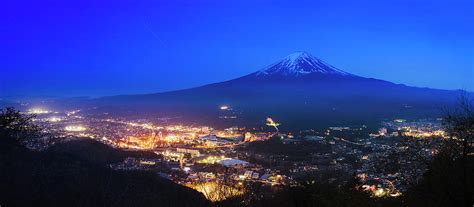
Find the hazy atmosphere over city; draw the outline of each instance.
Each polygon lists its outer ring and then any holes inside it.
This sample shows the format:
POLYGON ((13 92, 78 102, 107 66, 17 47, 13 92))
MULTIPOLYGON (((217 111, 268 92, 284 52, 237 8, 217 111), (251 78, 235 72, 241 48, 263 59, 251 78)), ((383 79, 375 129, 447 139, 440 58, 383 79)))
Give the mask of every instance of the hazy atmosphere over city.
POLYGON ((399 207, 474 206, 474 0, 374 0, 170 0, 66 1, 46 0, 42 1, 4 1, 0 10, 0 65, 0 207, 19 206, 59 206, 102 207, 106 206, 213 207, 399 207))

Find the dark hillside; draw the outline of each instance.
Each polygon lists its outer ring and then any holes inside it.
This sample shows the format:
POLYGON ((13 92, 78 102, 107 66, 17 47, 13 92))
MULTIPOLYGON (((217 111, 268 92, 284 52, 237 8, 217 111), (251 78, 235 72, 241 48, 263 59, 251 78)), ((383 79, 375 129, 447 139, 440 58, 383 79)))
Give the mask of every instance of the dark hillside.
POLYGON ((6 137, 1 137, 0 142, 0 205, 5 206, 191 206, 207 206, 211 205, 200 193, 173 183, 152 173, 135 171, 115 171, 103 166, 104 162, 120 160, 124 156, 107 147, 99 144, 94 147, 94 143, 77 141, 66 144, 64 149, 52 149, 45 152, 32 152, 6 137), (66 152, 65 150, 74 148, 83 150, 79 155, 76 151, 66 152), (96 156, 98 159, 90 159, 96 156))

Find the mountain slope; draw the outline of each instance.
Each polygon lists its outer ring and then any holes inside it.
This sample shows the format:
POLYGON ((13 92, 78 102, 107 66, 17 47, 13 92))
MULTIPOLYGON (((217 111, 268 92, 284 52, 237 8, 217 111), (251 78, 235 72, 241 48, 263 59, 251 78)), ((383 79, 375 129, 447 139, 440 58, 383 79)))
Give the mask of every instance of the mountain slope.
MULTIPOLYGON (((179 185, 161 177, 152 172, 112 170, 105 164, 87 154, 103 155, 102 149, 111 154, 116 154, 112 157, 126 157, 120 151, 94 141, 68 143, 68 149, 81 148, 82 152, 78 150, 71 153, 59 146, 55 149, 38 152, 32 151, 21 145, 11 137, 1 134, 0 145, 0 197, 2 205, 9 206, 144 206, 213 206, 210 202, 206 200, 202 194, 193 190, 179 185), (86 157, 92 159, 84 159, 86 157)), ((111 157, 105 156, 105 161, 111 157)))
POLYGON ((153 94, 107 97, 95 100, 93 104, 102 106, 101 110, 118 111, 128 110, 128 115, 145 116, 177 116, 182 117, 181 122, 194 122, 224 126, 236 124, 247 126, 262 126, 265 116, 271 116, 282 122, 282 127, 287 129, 325 127, 338 124, 369 124, 376 123, 385 118, 413 118, 438 116, 442 108, 451 104, 459 92, 406 86, 385 81, 357 76, 338 69, 304 52, 297 52, 286 57, 282 60, 260 71, 232 80, 184 90, 153 94), (221 118, 230 112, 219 111, 219 106, 224 104, 232 106, 232 114, 238 118, 230 120, 221 118))

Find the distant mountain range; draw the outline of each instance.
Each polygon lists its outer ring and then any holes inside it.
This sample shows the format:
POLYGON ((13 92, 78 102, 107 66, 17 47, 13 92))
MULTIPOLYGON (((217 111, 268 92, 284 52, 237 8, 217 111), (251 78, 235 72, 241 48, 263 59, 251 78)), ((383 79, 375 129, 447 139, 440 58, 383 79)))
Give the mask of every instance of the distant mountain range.
POLYGON ((182 117, 181 121, 226 126, 235 125, 262 126, 266 117, 270 116, 281 122, 283 128, 315 128, 346 124, 372 124, 377 123, 384 119, 436 117, 440 116, 444 107, 449 107, 458 96, 459 91, 453 91, 414 87, 392 83, 387 81, 357 76, 336 68, 321 60, 305 52, 297 52, 289 55, 280 61, 264 69, 242 77, 227 81, 184 90, 142 95, 127 95, 107 97, 92 100, 90 104, 97 106, 103 111, 126 114, 133 116, 175 116, 182 117), (229 106, 231 110, 220 110, 221 105, 229 106))

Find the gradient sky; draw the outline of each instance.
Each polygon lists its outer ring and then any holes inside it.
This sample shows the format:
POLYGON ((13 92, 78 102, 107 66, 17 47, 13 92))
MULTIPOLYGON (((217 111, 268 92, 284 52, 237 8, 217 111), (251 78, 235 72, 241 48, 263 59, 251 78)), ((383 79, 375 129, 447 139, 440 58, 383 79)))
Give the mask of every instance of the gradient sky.
POLYGON ((447 89, 463 88, 474 92, 474 0, 464 0, 348 1, 329 0, 323 1, 202 0, 104 1, 91 0, 71 1, 47 1, 4 1, 0 10, 0 57, 2 70, 0 76, 0 97, 16 95, 94 96, 156 92, 186 88, 230 79, 251 73, 274 62, 295 51, 306 51, 345 71, 358 75, 377 78, 408 85, 447 89))

